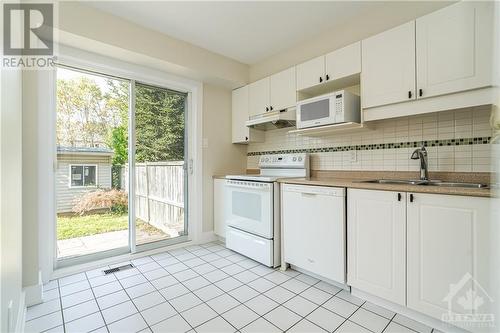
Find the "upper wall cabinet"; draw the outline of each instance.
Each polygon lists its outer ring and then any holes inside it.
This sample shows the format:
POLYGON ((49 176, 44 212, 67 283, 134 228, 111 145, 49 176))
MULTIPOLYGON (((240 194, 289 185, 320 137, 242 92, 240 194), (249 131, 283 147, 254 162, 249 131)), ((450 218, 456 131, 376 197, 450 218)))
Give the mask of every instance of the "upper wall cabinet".
POLYGON ((362 95, 362 107, 366 108, 416 99, 415 88, 415 22, 412 21, 364 40, 362 44, 362 73, 361 77, 362 95))
POLYGON ((297 66, 297 90, 304 90, 321 84, 330 83, 336 80, 351 76, 361 72, 361 42, 357 42, 323 56, 312 59, 297 66))
POLYGON ((249 95, 249 101, 248 99, 249 107, 249 117, 267 112, 270 108, 270 83, 269 76, 265 78, 260 80, 252 83, 248 85, 249 95))
POLYGON ((305 62, 297 66, 297 90, 302 90, 317 85, 321 83, 325 80, 325 56, 321 56, 305 62))
POLYGON ((355 43, 334 51, 326 55, 325 58, 326 74, 329 80, 335 80, 350 76, 361 72, 361 42, 357 42, 355 43))
POLYGON ((252 116, 271 111, 285 109, 294 106, 296 102, 295 67, 293 67, 255 82, 248 85, 249 93, 249 115, 252 116))
POLYGON ((422 17, 416 20, 417 87, 418 97, 429 97, 478 88, 485 87, 491 85, 491 73, 493 29, 491 22, 493 22, 493 2, 470 2, 466 1, 442 9, 422 17))
POLYGON ((243 87, 239 88, 232 91, 232 143, 241 143, 258 142, 263 141, 263 136, 261 132, 247 127, 246 122, 249 117, 249 89, 248 85, 243 87))
POLYGON ((295 106, 297 101, 296 96, 296 72, 295 67, 293 67, 273 75, 270 78, 270 107, 273 110, 280 110, 295 106))
MULTIPOLYGON (((489 2, 472 2, 464 1, 447 7, 395 28, 362 41, 362 100, 363 108, 368 108, 444 95, 491 86, 492 78, 493 3, 489 2)), ((399 117, 406 114, 393 114, 399 117)), ((366 117, 368 119, 373 120, 378 118, 366 117)), ((461 106, 453 104, 455 108, 461 106)))

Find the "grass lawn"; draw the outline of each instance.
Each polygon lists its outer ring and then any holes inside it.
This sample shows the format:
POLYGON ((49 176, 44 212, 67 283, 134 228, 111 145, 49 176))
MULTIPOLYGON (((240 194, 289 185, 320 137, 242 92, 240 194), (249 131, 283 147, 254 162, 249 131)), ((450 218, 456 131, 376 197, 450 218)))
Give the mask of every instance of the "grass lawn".
POLYGON ((80 216, 58 216, 57 221, 57 239, 60 240, 98 234, 114 231, 124 230, 128 228, 128 215, 126 214, 121 215, 108 213, 104 213, 102 214, 95 214, 80 216))
MULTIPOLYGON (((61 240, 94 235, 113 231, 126 230, 128 227, 128 215, 126 214, 99 213, 80 216, 79 215, 69 216, 58 216, 57 221, 57 239, 61 240)), ((137 229, 149 235, 165 235, 162 231, 147 223, 137 218, 136 223, 137 229)))

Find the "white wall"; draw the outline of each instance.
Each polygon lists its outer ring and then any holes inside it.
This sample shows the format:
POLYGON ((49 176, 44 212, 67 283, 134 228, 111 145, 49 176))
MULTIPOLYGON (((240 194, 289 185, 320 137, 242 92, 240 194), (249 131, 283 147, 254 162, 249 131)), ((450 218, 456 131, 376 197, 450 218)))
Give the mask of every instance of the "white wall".
POLYGON ((231 90, 213 85, 208 84, 204 84, 203 137, 205 144, 203 148, 203 230, 204 232, 213 230, 213 183, 212 176, 219 174, 244 173, 246 166, 246 146, 232 144, 231 131, 232 127, 231 116, 231 90))
POLYGON ((0 111, 0 238, 0 268, 1 274, 0 299, 0 332, 13 332, 15 323, 23 313, 24 303, 24 297, 22 291, 22 174, 22 101, 21 96, 22 86, 22 76, 20 71, 12 70, 1 70, 0 75, 1 104, 0 111), (7 309, 12 301, 11 312, 7 309))
POLYGON ((244 84, 248 81, 248 66, 202 48, 146 28, 75 1, 64 1, 59 3, 59 25, 60 29, 59 38, 61 43, 97 53, 107 54, 110 46, 122 49, 118 55, 115 51, 114 57, 118 57, 122 60, 135 63, 141 61, 140 65, 160 68, 164 71, 174 74, 210 83, 234 87, 244 84), (134 52, 149 56, 149 59, 135 57, 129 52, 134 52))
POLYGON ((391 11, 384 8, 364 12, 343 26, 332 30, 323 32, 314 38, 309 39, 282 52, 250 66, 250 70, 249 77, 251 82, 293 66, 310 59, 330 52, 337 49, 381 32, 419 17, 443 7, 452 4, 452 2, 438 1, 402 1, 398 2, 391 2, 391 11))
POLYGON ((38 206, 39 208, 38 195, 39 184, 38 177, 38 150, 37 144, 38 138, 33 136, 37 131, 39 117, 37 107, 38 90, 36 86, 37 82, 36 77, 36 71, 24 71, 23 76, 23 145, 22 149, 23 157, 23 231, 23 287, 32 286, 38 284, 38 274, 39 270, 38 257, 38 233, 39 227, 38 206))

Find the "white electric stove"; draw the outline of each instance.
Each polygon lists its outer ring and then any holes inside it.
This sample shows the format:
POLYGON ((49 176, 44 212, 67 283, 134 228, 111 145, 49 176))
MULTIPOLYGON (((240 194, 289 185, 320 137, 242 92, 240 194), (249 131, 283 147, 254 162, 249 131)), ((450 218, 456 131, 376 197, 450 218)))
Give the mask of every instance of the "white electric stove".
POLYGON ((264 155, 259 158, 260 175, 226 175, 225 196, 227 210, 225 214, 226 229, 226 247, 233 250, 270 267, 276 267, 280 265, 280 210, 279 205, 280 197, 277 179, 286 178, 300 178, 309 176, 309 156, 305 153, 289 154, 264 155))

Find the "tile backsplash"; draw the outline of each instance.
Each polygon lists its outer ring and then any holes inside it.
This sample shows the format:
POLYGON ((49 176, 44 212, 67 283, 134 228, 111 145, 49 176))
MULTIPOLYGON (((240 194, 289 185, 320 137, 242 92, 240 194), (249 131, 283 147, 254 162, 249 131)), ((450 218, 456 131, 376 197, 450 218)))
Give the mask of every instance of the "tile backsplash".
POLYGON ((420 162, 409 158, 414 149, 424 143, 428 149, 429 171, 490 172, 490 139, 493 133, 490 123, 491 106, 478 107, 372 122, 371 128, 353 132, 337 133, 328 136, 314 137, 301 136, 296 134, 288 134, 289 129, 272 130, 265 133, 265 142, 248 145, 247 168, 252 169, 258 168, 258 157, 263 154, 284 153, 298 151, 308 151, 311 157, 311 169, 316 170, 359 170, 382 171, 418 171, 420 162))

